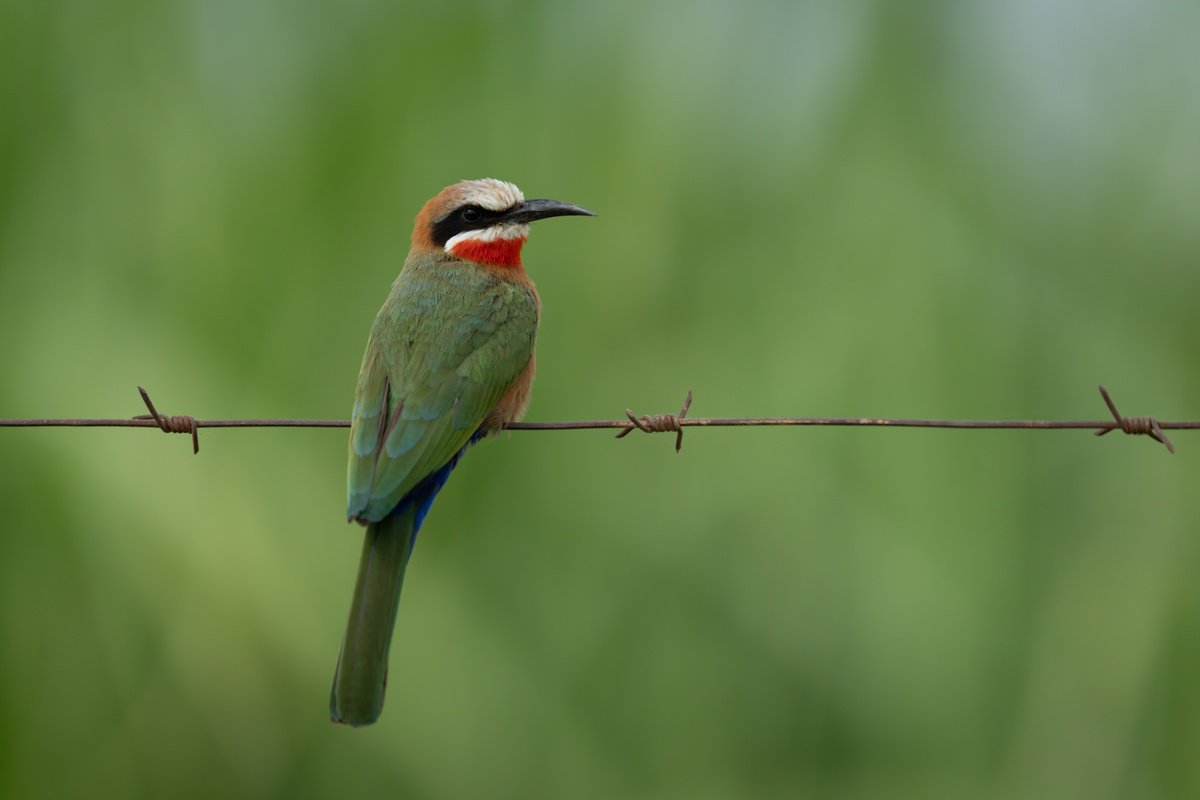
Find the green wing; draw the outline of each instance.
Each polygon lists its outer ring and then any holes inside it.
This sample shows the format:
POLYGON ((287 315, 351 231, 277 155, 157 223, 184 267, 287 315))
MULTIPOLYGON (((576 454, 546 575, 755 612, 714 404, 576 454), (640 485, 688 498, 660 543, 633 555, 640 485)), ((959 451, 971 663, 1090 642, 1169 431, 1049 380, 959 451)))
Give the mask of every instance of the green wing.
POLYGON ((532 354, 538 314, 537 299, 529 288, 505 281, 474 265, 461 262, 409 262, 397 280, 372 329, 359 376, 351 429, 348 476, 348 517, 369 523, 385 518, 420 481, 446 464, 467 442, 527 364, 532 354))

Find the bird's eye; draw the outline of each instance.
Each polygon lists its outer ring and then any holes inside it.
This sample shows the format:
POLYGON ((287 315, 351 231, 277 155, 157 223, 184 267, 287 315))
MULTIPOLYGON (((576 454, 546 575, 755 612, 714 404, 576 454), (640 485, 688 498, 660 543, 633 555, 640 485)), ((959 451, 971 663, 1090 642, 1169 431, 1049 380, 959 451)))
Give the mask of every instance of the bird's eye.
POLYGON ((472 223, 479 221, 482 215, 479 209, 474 207, 466 207, 461 210, 460 216, 465 222, 472 223))

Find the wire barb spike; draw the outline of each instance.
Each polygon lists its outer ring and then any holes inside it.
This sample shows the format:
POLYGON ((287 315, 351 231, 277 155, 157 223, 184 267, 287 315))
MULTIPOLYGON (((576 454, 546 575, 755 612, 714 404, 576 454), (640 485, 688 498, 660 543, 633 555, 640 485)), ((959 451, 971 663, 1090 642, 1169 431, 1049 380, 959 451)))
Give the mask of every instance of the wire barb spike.
MULTIPOLYGON (((927 419, 859 417, 762 417, 702 418, 686 417, 693 396, 690 391, 678 415, 637 416, 627 409, 625 418, 542 422, 515 422, 504 426, 508 430, 565 430, 604 429, 619 431, 618 439, 636 429, 649 433, 676 431, 676 451, 681 449, 683 427, 735 427, 768 426, 842 427, 933 428, 964 430, 999 429, 1041 430, 1058 429, 1088 430, 1100 436, 1118 428, 1129 435, 1146 435, 1161 443, 1173 454, 1174 446, 1164 432, 1168 430, 1200 430, 1200 419, 1161 421, 1153 417, 1122 418, 1104 387, 1100 387, 1101 395, 1108 407, 1111 418, 1098 420, 1010 419, 927 419)), ((193 452, 198 453, 198 428, 253 428, 276 427, 299 428, 351 428, 350 420, 324 419, 196 419, 189 416, 167 417, 158 413, 144 388, 137 387, 150 414, 129 418, 0 418, 0 427, 157 427, 166 433, 191 433, 193 440, 193 452)))
POLYGON ((1146 435, 1159 442, 1167 448, 1168 452, 1174 454, 1175 449, 1158 422, 1154 417, 1124 417, 1119 413, 1105 386, 1099 385, 1099 391, 1114 419, 1114 424, 1108 426, 1096 431, 1094 435, 1101 436, 1118 429, 1129 435, 1146 435))
POLYGON ((137 386, 142 399, 150 413, 134 416, 133 420, 141 420, 152 419, 164 433, 191 433, 194 454, 198 454, 199 449, 198 434, 198 424, 196 419, 187 415, 168 416, 160 415, 156 409, 147 392, 143 387, 137 386))
POLYGON ((625 413, 632 425, 625 428, 617 434, 615 438, 623 438, 636 428, 647 433, 670 432, 676 432, 675 452, 680 452, 683 439, 683 427, 685 418, 693 399, 693 392, 689 390, 678 414, 662 414, 650 416, 645 415, 638 417, 630 409, 626 408, 625 413))

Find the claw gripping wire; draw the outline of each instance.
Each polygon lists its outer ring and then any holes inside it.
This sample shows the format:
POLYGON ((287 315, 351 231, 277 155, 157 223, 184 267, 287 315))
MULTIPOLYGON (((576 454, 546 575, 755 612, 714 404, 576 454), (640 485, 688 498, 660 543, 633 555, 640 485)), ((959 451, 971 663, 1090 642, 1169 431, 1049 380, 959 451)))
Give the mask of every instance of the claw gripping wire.
POLYGON ((1171 454, 1176 450, 1154 417, 1123 417, 1119 412, 1104 386, 1100 385, 1099 390, 1114 419, 1114 424, 1095 432, 1095 436, 1101 436, 1118 429, 1129 435, 1147 435, 1164 445, 1171 454))
POLYGON ((166 433, 190 433, 192 437, 194 454, 198 454, 199 447, 198 438, 198 427, 196 419, 188 415, 166 416, 159 414, 145 389, 139 386, 138 390, 150 413, 133 417, 134 420, 152 419, 156 422, 162 431, 166 433))
POLYGON ((630 433, 635 428, 647 433, 676 432, 676 440, 675 449, 677 453, 681 450, 683 435, 681 420, 686 419, 686 414, 692 402, 692 392, 689 390, 682 406, 681 411, 677 414, 662 414, 650 416, 644 415, 638 418, 628 407, 625 412, 633 427, 626 428, 617 434, 615 438, 622 438, 630 433))

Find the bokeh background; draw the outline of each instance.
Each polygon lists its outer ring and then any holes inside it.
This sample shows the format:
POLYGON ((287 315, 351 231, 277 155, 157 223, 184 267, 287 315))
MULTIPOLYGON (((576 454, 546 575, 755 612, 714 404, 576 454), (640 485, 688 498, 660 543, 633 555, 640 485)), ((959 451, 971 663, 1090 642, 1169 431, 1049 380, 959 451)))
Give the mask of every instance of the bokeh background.
MULTIPOLYGON (((367 329, 406 253, 412 217, 426 198, 458 178, 492 176, 599 211, 598 219, 539 222, 525 257, 545 302, 532 421, 671 411, 694 389, 693 414, 1104 418, 1095 385, 1104 381, 1125 413, 1200 418, 1200 47, 1200 5, 1153 0, 970 2, 350 2, 340 4, 116 1, 0 3, 0 417, 127 416, 142 412, 134 386, 146 385, 162 410, 205 417, 346 417, 367 329)), ((1176 432, 1177 456, 1148 441, 1084 433, 816 429, 691 431, 680 456, 667 439, 593 432, 517 433, 475 449, 458 469, 424 528, 404 591, 386 712, 377 727, 352 732, 327 722, 327 695, 359 554, 360 532, 344 523, 344 431, 202 431, 202 452, 150 430, 3 430, 0 444, 0 797, 412 797, 416 798, 1183 797, 1200 793, 1200 438, 1176 432)))

